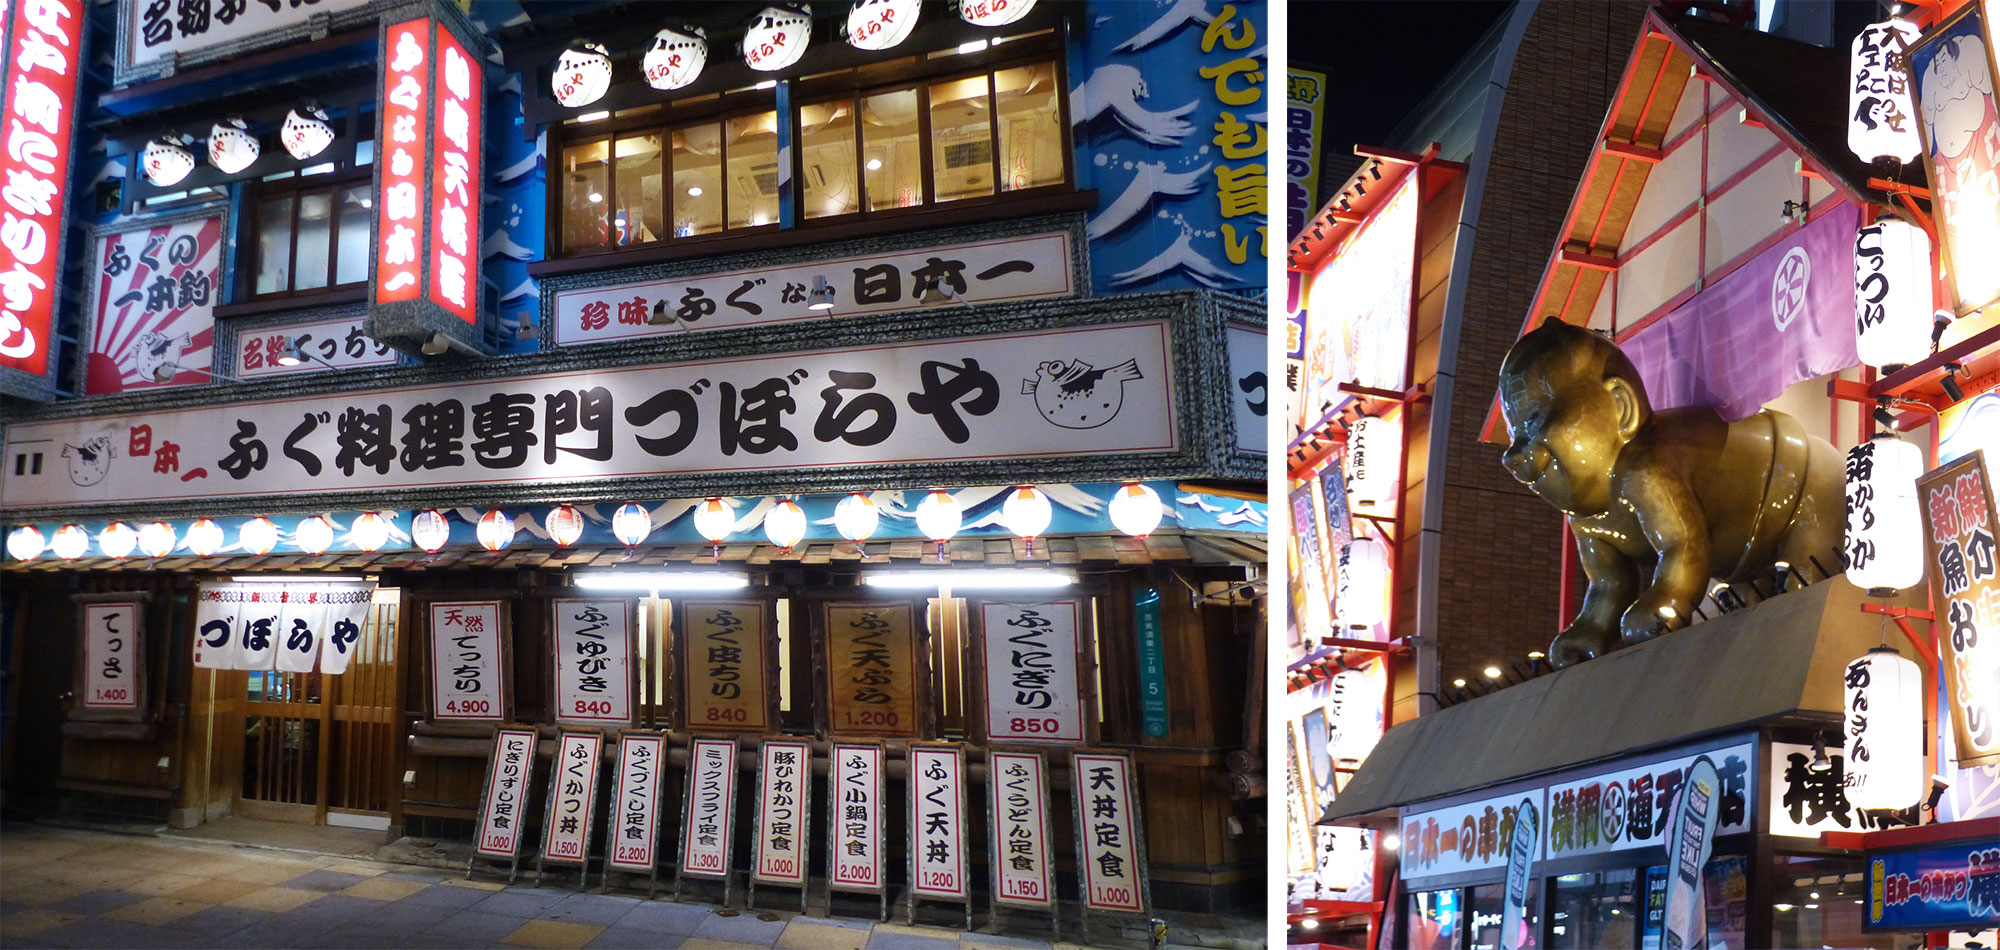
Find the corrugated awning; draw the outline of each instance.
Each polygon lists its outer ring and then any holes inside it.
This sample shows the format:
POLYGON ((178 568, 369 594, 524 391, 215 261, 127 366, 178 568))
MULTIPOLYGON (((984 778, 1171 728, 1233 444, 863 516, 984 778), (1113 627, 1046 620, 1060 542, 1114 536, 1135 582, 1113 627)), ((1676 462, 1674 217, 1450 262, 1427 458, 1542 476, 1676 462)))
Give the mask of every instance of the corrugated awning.
MULTIPOLYGON (((1842 709, 1844 664, 1883 642, 1882 617, 1861 612, 1865 593, 1839 577, 1652 640, 1390 728, 1321 819, 1322 824, 1338 823, 1414 803, 1731 732, 1792 717, 1838 717, 1842 709)), ((1888 644, 1915 658, 1903 635, 1891 627, 1888 644)), ((1921 590, 1890 603, 1921 608, 1921 590)))

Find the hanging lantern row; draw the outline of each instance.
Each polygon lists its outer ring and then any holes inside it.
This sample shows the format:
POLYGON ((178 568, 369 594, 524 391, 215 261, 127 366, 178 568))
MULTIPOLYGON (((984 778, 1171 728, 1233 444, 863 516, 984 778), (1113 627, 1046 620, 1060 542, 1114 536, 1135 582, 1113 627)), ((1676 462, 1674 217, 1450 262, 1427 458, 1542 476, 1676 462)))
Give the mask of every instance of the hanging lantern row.
MULTIPOLYGON (((168 556, 183 540, 190 553, 208 557, 220 551, 225 543, 224 530, 211 519, 202 518, 191 524, 184 539, 177 538, 173 527, 159 520, 137 529, 122 521, 109 523, 97 536, 98 549, 107 557, 121 559, 137 551, 154 558, 168 556)), ((301 520, 293 534, 293 545, 302 553, 320 555, 332 546, 336 529, 324 516, 312 515, 301 520)), ((270 519, 257 516, 238 528, 238 547, 247 554, 262 556, 278 548, 280 529, 270 519)), ((390 522, 377 512, 365 512, 356 518, 349 536, 359 550, 372 553, 387 542, 390 522)), ((58 559, 76 560, 88 552, 91 537, 79 524, 64 524, 45 545, 58 559)), ((18 560, 34 560, 45 548, 44 536, 34 526, 21 526, 7 536, 6 553, 18 560)))
MULTIPOLYGON (((169 187, 183 181, 196 167, 195 138, 178 132, 163 132, 147 141, 140 154, 141 170, 148 182, 159 187, 169 187)), ((212 125, 207 141, 207 157, 210 164, 225 174, 234 175, 246 170, 261 157, 261 143, 244 118, 233 115, 212 125)), ((318 156, 333 142, 335 134, 327 113, 321 106, 308 103, 290 110, 279 130, 279 141, 293 158, 302 161, 318 156)))

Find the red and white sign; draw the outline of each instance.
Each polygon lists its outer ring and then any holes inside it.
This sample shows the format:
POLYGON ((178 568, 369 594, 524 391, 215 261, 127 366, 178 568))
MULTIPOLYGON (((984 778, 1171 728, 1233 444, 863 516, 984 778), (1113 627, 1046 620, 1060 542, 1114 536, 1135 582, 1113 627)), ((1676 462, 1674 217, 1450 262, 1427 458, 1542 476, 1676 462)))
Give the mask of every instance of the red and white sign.
POLYGON ((608 865, 614 869, 651 874, 656 863, 658 796, 664 750, 663 737, 656 733, 627 733, 620 736, 620 761, 616 793, 612 807, 606 852, 608 865))
POLYGON ((529 728, 502 728, 496 734, 494 753, 490 762, 476 849, 477 854, 511 860, 518 854, 522 824, 535 761, 536 730, 529 728))
POLYGON ((883 748, 880 744, 834 743, 830 756, 828 846, 830 869, 829 881, 832 889, 880 892, 883 888, 881 839, 883 783, 883 748))
POLYGON ((1078 814, 1078 863, 1086 875, 1085 902, 1088 909, 1145 913, 1145 907, 1133 789, 1132 761, 1126 754, 1072 754, 1072 781, 1078 814))
POLYGON ((481 163, 479 128, 483 90, 479 71, 464 47, 451 32, 441 27, 437 30, 436 123, 433 144, 432 267, 428 293, 432 301, 468 324, 476 324, 477 253, 480 213, 481 163))
POLYGON ((386 31, 381 102, 382 161, 379 174, 375 303, 386 303, 426 298, 464 322, 476 323, 477 255, 480 215, 479 121, 483 91, 481 69, 450 30, 429 17, 392 24, 386 31))
POLYGON ((956 746, 911 746, 908 776, 910 790, 911 892, 914 898, 963 901, 969 898, 964 827, 964 750, 956 746))
POLYGON ((419 295, 420 249, 423 228, 421 195, 426 181, 426 134, 431 103, 430 36, 434 23, 426 17, 388 26, 384 54, 384 86, 380 97, 382 154, 379 164, 376 274, 373 281, 376 302, 410 301, 419 295))
POLYGON ((137 666, 141 661, 136 650, 141 619, 139 605, 134 602, 89 604, 85 606, 85 690, 81 703, 84 708, 129 709, 138 707, 137 666))
POLYGON ((633 602, 622 599, 561 599, 554 601, 556 720, 631 725, 629 657, 631 653, 633 602))
POLYGON ((14 0, 7 21, 4 148, 0 148, 0 367, 39 377, 47 374, 52 350, 52 319, 58 291, 59 257, 65 239, 62 231, 83 26, 83 9, 80 0, 14 0))
POLYGON ((220 253, 223 218, 218 215, 175 224, 144 227, 102 236, 97 247, 92 336, 85 386, 89 394, 111 394, 147 388, 208 383, 214 332, 213 310, 221 295, 220 253))
POLYGON ((430 604, 431 658, 433 682, 433 718, 443 720, 499 720, 504 716, 503 668, 500 652, 500 603, 493 601, 475 602, 442 602, 430 604))
POLYGON ((234 372, 238 378, 252 378, 283 374, 319 372, 357 367, 395 365, 398 356, 391 347, 364 335, 362 316, 357 317, 240 331, 235 347, 234 372), (295 342, 302 357, 301 361, 288 366, 275 361, 290 343, 295 342))
POLYGON ((985 669, 988 738, 995 741, 1022 740, 1083 742, 1077 654, 1080 604, 1074 600, 1012 604, 991 603, 981 604, 983 658, 985 669))
POLYGON ((1043 758, 1039 753, 994 751, 989 754, 988 781, 992 821, 989 847, 996 885, 995 898, 999 903, 1019 906, 1054 907, 1054 901, 1048 813, 1048 788, 1043 758))
POLYGON ((595 732, 566 732, 560 735, 552 768, 550 800, 544 829, 543 860, 584 863, 587 859, 591 826, 593 821, 601 736, 595 732))
POLYGON ((807 881, 808 859, 805 841, 806 824, 810 806, 812 753, 810 743, 796 740, 766 740, 760 750, 760 803, 754 852, 753 877, 758 881, 802 887, 807 881))
POLYGON ((682 833, 681 862, 683 875, 726 879, 730 872, 733 827, 734 785, 737 773, 736 742, 732 739, 697 738, 693 741, 689 757, 687 811, 682 833))

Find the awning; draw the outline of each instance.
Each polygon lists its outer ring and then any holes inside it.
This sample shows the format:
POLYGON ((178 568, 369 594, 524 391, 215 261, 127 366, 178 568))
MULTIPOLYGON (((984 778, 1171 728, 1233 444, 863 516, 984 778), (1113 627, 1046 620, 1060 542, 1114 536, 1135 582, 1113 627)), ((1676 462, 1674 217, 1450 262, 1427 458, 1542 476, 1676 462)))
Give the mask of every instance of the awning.
MULTIPOLYGON (((1843 706, 1843 666, 1884 640, 1883 618, 1860 610, 1867 594, 1839 577, 1399 725, 1389 730, 1319 821, 1334 823, 1448 795, 1723 734, 1790 717, 1839 717, 1843 706)), ((1915 658, 1901 631, 1887 627, 1888 644, 1915 658)), ((1921 590, 1890 603, 1922 608, 1921 590)))

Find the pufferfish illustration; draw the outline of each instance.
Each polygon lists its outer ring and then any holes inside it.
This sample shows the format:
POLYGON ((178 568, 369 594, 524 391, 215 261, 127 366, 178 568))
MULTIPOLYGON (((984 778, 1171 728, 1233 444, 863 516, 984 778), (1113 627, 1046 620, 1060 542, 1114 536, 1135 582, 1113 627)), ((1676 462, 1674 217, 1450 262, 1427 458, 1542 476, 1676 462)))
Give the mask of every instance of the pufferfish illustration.
POLYGON ((1037 409, 1046 420, 1060 427, 1075 429, 1097 428, 1111 421, 1122 407, 1125 382, 1144 378, 1133 358, 1122 363, 1100 369, 1080 360, 1053 360, 1039 363, 1037 378, 1023 380, 1021 393, 1033 395, 1037 409))
POLYGON ((177 361, 192 341, 189 334, 172 337, 150 330, 139 335, 130 351, 131 358, 140 378, 145 381, 166 382, 181 369, 177 361))
POLYGON ((109 436, 99 436, 79 445, 65 444, 61 455, 68 460, 69 475, 74 484, 83 487, 93 486, 102 481, 107 473, 109 464, 117 451, 109 436))

